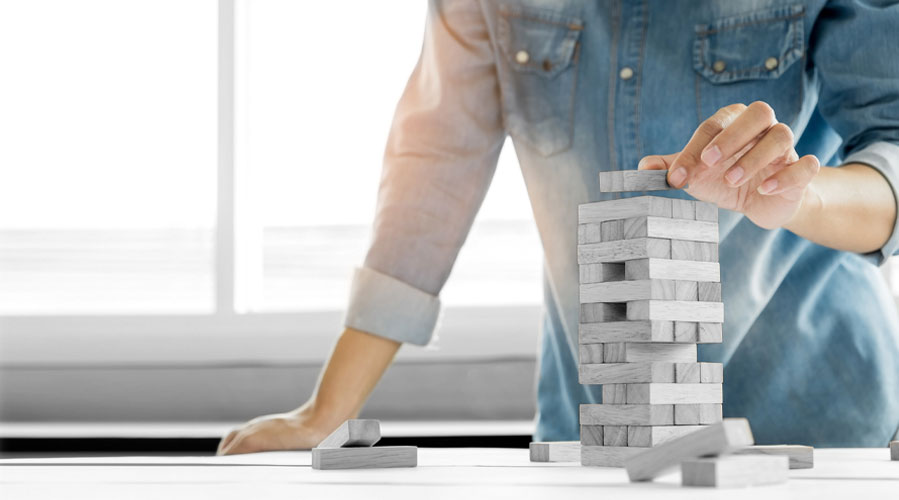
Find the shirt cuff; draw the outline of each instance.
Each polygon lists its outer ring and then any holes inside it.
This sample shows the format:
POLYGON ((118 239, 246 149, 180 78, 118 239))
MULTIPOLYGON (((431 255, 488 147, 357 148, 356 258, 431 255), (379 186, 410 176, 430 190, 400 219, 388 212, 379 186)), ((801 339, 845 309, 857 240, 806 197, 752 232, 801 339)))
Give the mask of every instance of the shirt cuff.
POLYGON ((436 326, 440 310, 440 299, 393 277, 363 266, 356 270, 351 289, 349 304, 344 323, 348 327, 400 342, 418 345, 425 345, 430 341, 436 326))
POLYGON ((867 165, 878 171, 888 182, 897 201, 897 215, 891 236, 880 250, 862 255, 878 265, 885 263, 887 258, 897 253, 899 249, 899 145, 886 142, 874 142, 863 148, 848 155, 842 164, 859 163, 867 165))

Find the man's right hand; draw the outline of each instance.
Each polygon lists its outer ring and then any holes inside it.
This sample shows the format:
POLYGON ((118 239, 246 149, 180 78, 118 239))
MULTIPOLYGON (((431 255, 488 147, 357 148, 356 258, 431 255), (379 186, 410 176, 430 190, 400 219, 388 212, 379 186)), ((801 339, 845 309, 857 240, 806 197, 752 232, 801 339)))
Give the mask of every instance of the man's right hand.
POLYGON ((260 416, 231 431, 221 440, 216 455, 225 455, 249 453, 265 451, 292 450, 300 450, 311 449, 333 431, 331 426, 320 423, 305 407, 290 412, 260 416))

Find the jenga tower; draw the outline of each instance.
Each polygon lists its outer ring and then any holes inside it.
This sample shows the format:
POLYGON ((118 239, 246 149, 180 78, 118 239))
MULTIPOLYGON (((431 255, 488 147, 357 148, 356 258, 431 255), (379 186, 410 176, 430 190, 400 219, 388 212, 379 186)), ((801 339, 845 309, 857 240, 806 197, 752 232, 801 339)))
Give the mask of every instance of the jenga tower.
MULTIPOLYGON (((579 206, 578 255, 580 281, 579 380, 581 384, 602 384, 603 404, 580 405, 581 464, 599 466, 622 466, 625 460, 644 450, 722 420, 722 363, 697 363, 697 343, 721 343, 724 316, 718 259, 718 227, 716 206, 709 203, 652 196, 641 196, 586 204, 579 206)), ((619 171, 600 173, 600 189, 604 192, 667 190, 666 171, 619 171)))

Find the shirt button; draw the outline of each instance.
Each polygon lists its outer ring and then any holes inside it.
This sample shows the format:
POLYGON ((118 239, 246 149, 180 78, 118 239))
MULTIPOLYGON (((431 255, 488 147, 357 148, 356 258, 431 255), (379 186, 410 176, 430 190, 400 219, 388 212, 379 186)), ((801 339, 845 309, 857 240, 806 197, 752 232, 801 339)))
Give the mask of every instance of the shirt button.
POLYGON ((530 57, 527 51, 523 50, 521 50, 516 53, 515 58, 516 62, 520 64, 525 64, 529 61, 530 57))
POLYGON ((775 69, 778 67, 779 63, 778 59, 774 57, 770 57, 766 59, 764 64, 766 68, 770 71, 775 69))
POLYGON ((634 71, 629 67, 625 67, 620 70, 619 75, 622 80, 628 80, 633 77, 634 73, 634 71))
POLYGON ((720 73, 724 71, 726 67, 726 63, 721 60, 717 60, 719 61, 715 61, 712 68, 715 73, 720 73))

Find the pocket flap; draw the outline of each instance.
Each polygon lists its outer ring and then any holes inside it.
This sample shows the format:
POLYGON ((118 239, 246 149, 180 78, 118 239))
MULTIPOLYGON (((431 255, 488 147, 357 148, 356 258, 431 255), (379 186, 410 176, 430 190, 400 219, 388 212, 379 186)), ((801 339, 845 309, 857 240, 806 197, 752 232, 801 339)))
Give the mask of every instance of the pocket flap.
POLYGON ((583 25, 580 19, 559 14, 555 12, 530 9, 523 9, 504 6, 500 8, 500 16, 498 26, 498 36, 503 54, 508 60, 511 67, 516 71, 531 72, 552 78, 571 64, 583 25))

